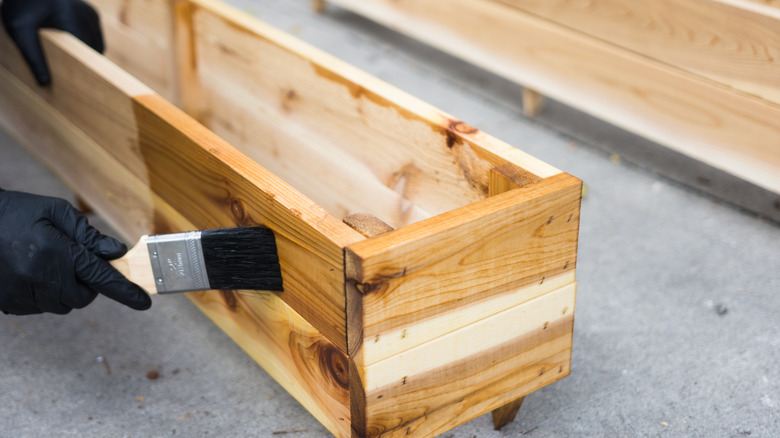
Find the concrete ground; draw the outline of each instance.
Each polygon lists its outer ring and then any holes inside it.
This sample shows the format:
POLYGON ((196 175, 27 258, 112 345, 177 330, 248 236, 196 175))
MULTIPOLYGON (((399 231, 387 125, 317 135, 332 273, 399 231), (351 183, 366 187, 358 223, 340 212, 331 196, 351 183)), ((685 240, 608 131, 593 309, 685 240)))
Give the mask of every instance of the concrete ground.
MULTIPOLYGON (((334 7, 321 17, 311 14, 307 1, 271 0, 260 2, 232 0, 239 7, 437 106, 463 120, 584 180, 587 186, 582 212, 578 270, 579 285, 571 376, 529 395, 515 422, 496 432, 487 414, 444 434, 448 437, 578 437, 583 436, 780 437, 780 226, 605 153, 601 144, 627 137, 609 127, 590 122, 566 136, 542 123, 523 117, 519 102, 520 88, 334 7), (601 138, 596 145, 585 140, 601 138)), ((157 297, 151 311, 133 312, 105 298, 69 315, 0 316, 0 435, 17 437, 62 436, 86 437, 207 436, 254 437, 286 436, 301 438, 328 436, 325 429, 183 296, 157 297)), ((73 198, 71 192, 0 131, 0 187, 73 198)), ((543 111, 542 120, 558 119, 562 130, 574 125, 578 116, 553 104, 543 111)), ((98 217, 90 218, 95 225, 111 233, 98 217)))

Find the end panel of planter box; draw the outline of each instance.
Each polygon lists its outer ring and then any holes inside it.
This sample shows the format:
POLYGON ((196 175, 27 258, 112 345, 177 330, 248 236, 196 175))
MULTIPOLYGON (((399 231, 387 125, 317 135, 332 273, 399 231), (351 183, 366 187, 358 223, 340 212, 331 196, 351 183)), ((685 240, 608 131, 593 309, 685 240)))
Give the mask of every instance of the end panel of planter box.
MULTIPOLYGON (((634 18, 625 11, 654 9, 671 2, 594 1, 555 10, 564 1, 505 0, 331 0, 332 2, 520 84, 533 92, 542 94, 734 176, 769 192, 754 201, 734 200, 770 217, 777 217, 776 194, 780 194, 780 157, 775 139, 780 137, 780 103, 777 99, 777 56, 771 42, 778 40, 775 30, 780 18, 778 9, 744 0, 691 0, 671 9, 669 20, 661 14, 652 14, 652 19, 660 20, 670 32, 659 32, 657 26, 629 26, 632 32, 641 32, 641 44, 635 44, 613 30, 621 21, 634 18), (659 37, 675 38, 673 31, 680 28, 694 51, 709 52, 696 56, 659 37), (608 18, 609 26, 601 26, 593 16, 603 12, 606 4, 622 12, 608 18), (653 59, 659 51, 675 55, 675 65, 670 58, 653 59), (718 70, 712 68, 720 59, 723 63, 718 70), (644 44, 653 46, 653 50, 644 51, 644 44), (587 31, 598 29, 598 34, 588 35, 587 31), (727 19, 722 26, 711 25, 727 19), (728 62, 738 58, 745 62, 728 62)), ((696 175, 680 176, 685 181, 695 181, 696 175)), ((707 184, 698 183, 708 192, 707 184)))
POLYGON ((350 245, 346 251, 349 315, 349 339, 352 379, 359 379, 360 391, 354 391, 351 398, 353 422, 368 436, 403 434, 406 428, 415 429, 427 436, 440 427, 451 427, 486 412, 474 406, 496 408, 569 374, 576 286, 575 275, 582 182, 566 173, 514 187, 478 203, 350 245))
MULTIPOLYGON (((363 353, 366 357, 365 365, 381 360, 393 350, 385 347, 375 354, 366 351, 379 342, 383 334, 413 327, 428 318, 434 318, 461 308, 467 309, 475 303, 536 285, 541 289, 545 282, 557 283, 561 286, 574 281, 573 273, 576 267, 581 191, 581 181, 566 174, 560 174, 500 194, 427 220, 353 244, 347 248, 347 281, 361 291, 363 353)), ((404 336, 405 349, 427 340, 428 332, 413 335, 408 329, 404 336)), ((541 292, 529 292, 532 296, 541 292)))

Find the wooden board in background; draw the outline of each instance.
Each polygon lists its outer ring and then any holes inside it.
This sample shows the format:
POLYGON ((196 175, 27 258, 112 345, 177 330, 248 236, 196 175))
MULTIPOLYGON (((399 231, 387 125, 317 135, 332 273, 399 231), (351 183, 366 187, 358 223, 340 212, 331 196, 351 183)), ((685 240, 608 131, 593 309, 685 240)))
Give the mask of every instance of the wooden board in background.
POLYGON ((733 89, 727 86, 614 45, 493 0, 331 0, 336 4, 347 8, 410 36, 601 119, 701 161, 775 193, 780 193, 780 156, 776 139, 780 138, 780 105, 733 89))
POLYGON ((598 0, 585 2, 566 0, 495 0, 575 30, 600 40, 774 102, 780 102, 780 33, 780 11, 744 0, 658 0, 645 2, 620 0, 598 0))
POLYGON ((106 48, 105 55, 115 63, 125 70, 132 73, 135 77, 169 100, 176 101, 179 85, 176 81, 174 49, 172 5, 180 2, 177 0, 163 1, 157 0, 94 0, 89 2, 99 10, 106 48))

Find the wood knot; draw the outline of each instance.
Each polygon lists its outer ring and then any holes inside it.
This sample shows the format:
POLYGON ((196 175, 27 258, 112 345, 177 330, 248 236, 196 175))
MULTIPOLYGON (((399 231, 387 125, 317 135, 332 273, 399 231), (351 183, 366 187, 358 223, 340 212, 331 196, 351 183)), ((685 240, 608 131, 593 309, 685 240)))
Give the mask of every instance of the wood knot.
POLYGON ((222 290, 221 292, 223 296, 223 298, 227 307, 231 309, 236 309, 237 307, 237 300, 236 296, 235 291, 231 290, 222 290))
POLYGON ((344 355, 332 345, 324 344, 321 349, 319 357, 321 369, 327 372, 327 375, 339 386, 345 389, 349 389, 349 383, 348 364, 344 355))
POLYGON ((448 125, 448 129, 462 134, 476 134, 479 130, 461 121, 457 120, 450 119, 448 125))
POLYGON ((243 201, 234 197, 229 200, 229 209, 234 222, 238 226, 253 226, 258 225, 251 216, 249 212, 245 209, 243 201))
POLYGON ((375 283, 356 283, 356 287, 360 293, 364 294, 375 293, 373 292, 379 293, 383 293, 388 289, 389 285, 384 281, 380 281, 375 283))
POLYGON ((293 89, 286 90, 282 90, 282 95, 281 102, 282 108, 285 112, 289 112, 292 108, 292 104, 298 99, 298 93, 293 89))
POLYGON ((245 220, 247 215, 242 203, 239 199, 233 199, 230 204, 231 213, 234 219, 237 223, 241 223, 245 220))

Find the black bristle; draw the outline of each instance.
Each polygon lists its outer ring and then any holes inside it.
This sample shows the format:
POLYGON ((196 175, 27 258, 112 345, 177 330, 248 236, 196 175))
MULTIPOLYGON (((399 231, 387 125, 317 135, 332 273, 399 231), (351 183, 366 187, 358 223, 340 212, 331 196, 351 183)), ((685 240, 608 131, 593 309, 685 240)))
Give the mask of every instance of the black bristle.
POLYGON ((208 278, 212 289, 241 289, 279 291, 283 290, 282 278, 274 233, 270 229, 258 227, 246 228, 217 229, 201 231, 201 241, 208 278))

